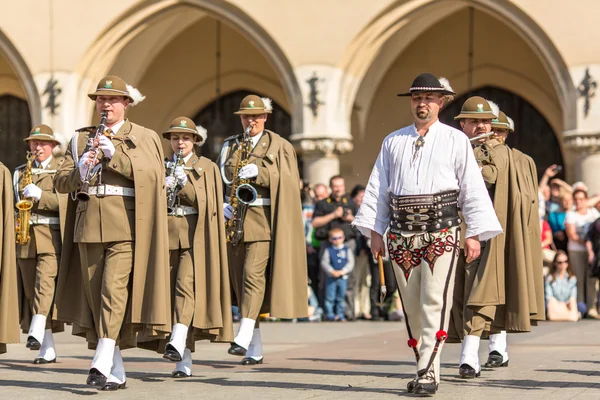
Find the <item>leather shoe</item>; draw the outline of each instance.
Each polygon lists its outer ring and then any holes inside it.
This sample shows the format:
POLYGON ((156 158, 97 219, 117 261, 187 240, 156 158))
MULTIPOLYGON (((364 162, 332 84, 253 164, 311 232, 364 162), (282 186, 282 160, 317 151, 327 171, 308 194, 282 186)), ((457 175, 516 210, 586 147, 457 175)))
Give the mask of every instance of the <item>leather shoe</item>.
POLYGON ((509 360, 503 362, 503 357, 499 352, 495 350, 488 354, 488 359, 484 366, 487 368, 506 367, 508 366, 509 360))
POLYGON ((33 364, 43 364, 56 363, 56 358, 51 360, 47 360, 42 357, 38 357, 33 360, 33 364))
POLYGON ((414 388, 414 393, 417 394, 434 395, 438 389, 439 385, 437 383, 433 382, 417 382, 414 388))
POLYGON ((174 371, 171 376, 173 378, 187 378, 192 376, 191 374, 189 375, 182 371, 174 371))
POLYGON ((480 372, 476 372, 474 368, 469 365, 465 363, 465 364, 460 365, 459 370, 459 374, 461 378, 468 379, 473 379, 480 376, 480 372))
POLYGON ((237 356, 242 356, 242 357, 246 355, 247 349, 244 348, 240 346, 235 343, 232 343, 229 348, 228 351, 229 354, 237 356))
POLYGON ((91 368, 93 369, 90 369, 86 383, 87 385, 101 387, 105 385, 106 383, 107 377, 105 376, 99 371, 95 368, 91 368))
POLYGON ((41 343, 36 339, 32 336, 29 336, 27 340, 26 347, 31 350, 39 350, 41 346, 41 343))
POLYGON ((407 385, 407 389, 408 393, 414 393, 415 388, 417 384, 417 380, 416 379, 412 379, 414 380, 409 381, 407 385))
POLYGON ((245 357, 240 363, 242 365, 252 365, 261 364, 263 363, 263 359, 261 358, 260 360, 256 360, 253 358, 249 357, 245 357))
POLYGON ((182 361, 182 359, 181 354, 177 351, 175 347, 170 344, 167 344, 166 347, 163 357, 163 358, 173 362, 178 362, 182 361))
POLYGON ((126 389, 126 382, 121 383, 121 384, 114 382, 107 382, 105 385, 98 389, 101 391, 115 391, 121 389, 126 389))

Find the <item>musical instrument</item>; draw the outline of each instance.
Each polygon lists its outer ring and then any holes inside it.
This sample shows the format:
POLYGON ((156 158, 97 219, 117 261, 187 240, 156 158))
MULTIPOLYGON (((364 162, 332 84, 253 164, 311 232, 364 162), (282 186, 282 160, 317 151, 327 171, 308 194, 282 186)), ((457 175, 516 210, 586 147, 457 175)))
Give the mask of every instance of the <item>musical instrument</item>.
MULTIPOLYGON (((87 169, 85 177, 82 181, 81 189, 76 194, 76 198, 80 201, 86 202, 90 200, 89 189, 90 181, 97 175, 102 167, 101 163, 93 167, 92 168, 93 163, 87 165, 87 169)), ((103 111, 101 114, 101 120, 94 136, 88 138, 87 144, 83 154, 91 150, 94 154, 93 159, 96 160, 98 156, 98 143, 100 138, 104 133, 106 129, 106 122, 108 111, 103 111)))
MULTIPOLYGON (((28 198, 23 198, 15 204, 15 208, 19 211, 15 221, 16 241, 17 244, 24 245, 28 243, 30 239, 30 228, 31 210, 34 203, 32 199, 28 198)), ((26 165, 21 175, 20 189, 21 193, 26 186, 32 183, 32 172, 33 162, 38 154, 31 152, 27 152, 27 160, 26 165)))
MULTIPOLYGON (((177 192, 178 192, 176 182, 167 190, 167 209, 169 214, 173 213, 175 212, 177 197, 177 192)), ((176 159, 173 165, 172 170, 169 176, 173 178, 175 177, 175 170, 177 166, 181 165, 183 160, 182 149, 179 149, 176 159)))
POLYGON ((477 142, 482 139, 490 137, 495 135, 495 131, 494 133, 493 131, 488 133, 479 135, 470 139, 471 144, 472 143, 477 142))
POLYGON ((244 133, 240 145, 240 155, 235 168, 231 189, 230 200, 229 202, 233 209, 232 218, 225 222, 226 234, 226 241, 234 246, 238 244, 243 236, 243 225, 244 219, 248 206, 257 199, 258 194, 256 190, 250 183, 250 179, 240 179, 238 175, 241 168, 247 165, 252 146, 252 142, 249 134, 252 128, 249 124, 244 133))

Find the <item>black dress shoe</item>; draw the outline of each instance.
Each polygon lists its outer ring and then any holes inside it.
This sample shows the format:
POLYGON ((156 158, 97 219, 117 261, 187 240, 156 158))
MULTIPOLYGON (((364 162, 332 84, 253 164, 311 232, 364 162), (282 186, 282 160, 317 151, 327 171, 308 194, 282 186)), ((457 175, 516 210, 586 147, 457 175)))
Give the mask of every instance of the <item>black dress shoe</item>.
POLYGON ((191 374, 189 375, 182 371, 174 371, 171 376, 173 378, 187 378, 192 376, 191 374))
POLYGON ((474 368, 473 368, 469 365, 465 363, 465 364, 460 365, 459 370, 459 374, 461 378, 468 379, 473 379, 480 376, 480 372, 476 372, 474 368))
POLYGON ((414 393, 417 394, 434 395, 438 389, 439 385, 437 383, 433 382, 417 382, 414 388, 414 393))
POLYGON ((107 377, 105 376, 99 371, 95 368, 91 368, 93 369, 90 369, 86 383, 87 385, 101 387, 105 385, 106 383, 107 377))
POLYGON ((42 357, 38 357, 33 360, 33 364, 45 364, 54 363, 56 362, 56 358, 55 358, 52 360, 47 360, 42 357))
POLYGON ((105 385, 98 389, 98 390, 103 391, 115 391, 121 389, 126 389, 126 382, 121 383, 121 384, 114 382, 107 382, 105 385))
POLYGON ((41 346, 41 343, 36 339, 32 336, 29 336, 27 340, 26 347, 30 349, 31 350, 39 350, 41 346))
POLYGON ((489 354, 488 359, 484 366, 487 368, 506 367, 508 366, 509 360, 505 362, 503 362, 503 357, 499 352, 494 350, 490 353, 489 354))
POLYGON ((408 393, 414 393, 415 388, 417 384, 417 380, 416 379, 412 379, 414 380, 409 381, 407 385, 407 389, 408 393))
POLYGON ((175 347, 170 344, 167 344, 163 358, 173 362, 178 362, 182 361, 182 357, 180 353, 175 349, 175 347))
POLYGON ((229 354, 237 356, 245 356, 247 351, 246 349, 240 346, 235 343, 232 343, 229 348, 228 351, 229 354))
POLYGON ((242 365, 252 365, 261 364, 263 363, 263 359, 262 358, 259 360, 255 360, 254 358, 248 357, 244 357, 240 363, 242 365))

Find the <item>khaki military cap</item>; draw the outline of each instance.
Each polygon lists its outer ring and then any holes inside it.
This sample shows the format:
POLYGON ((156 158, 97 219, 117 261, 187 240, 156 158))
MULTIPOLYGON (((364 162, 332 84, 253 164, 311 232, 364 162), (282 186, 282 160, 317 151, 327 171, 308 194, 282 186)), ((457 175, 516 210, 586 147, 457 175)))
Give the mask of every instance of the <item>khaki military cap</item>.
POLYGON ((47 141, 54 142, 57 144, 61 143, 55 139, 53 131, 49 126, 44 124, 40 124, 33 127, 28 137, 24 139, 25 143, 32 140, 47 141))
POLYGON ((162 133, 164 138, 169 139, 171 133, 190 133, 196 136, 198 141, 204 141, 205 139, 200 133, 196 125, 190 118, 184 117, 179 117, 174 119, 170 125, 169 129, 162 133))
POLYGON ((455 120, 462 119, 493 119, 497 118, 487 100, 482 97, 477 96, 473 96, 466 100, 462 107, 459 115, 454 118, 455 120))
POLYGON ((120 77, 111 75, 104 78, 100 80, 98 84, 95 92, 88 95, 90 99, 95 101, 97 96, 122 96, 128 98, 131 102, 135 101, 128 89, 127 84, 120 77))
POLYGON ((268 113, 272 113, 272 108, 270 103, 270 99, 262 98, 256 95, 248 95, 241 101, 239 110, 233 114, 244 115, 256 115, 268 113))
POLYGON ((492 128, 501 129, 507 129, 511 132, 514 132, 514 123, 504 112, 500 111, 499 114, 498 118, 493 119, 492 122, 492 128))

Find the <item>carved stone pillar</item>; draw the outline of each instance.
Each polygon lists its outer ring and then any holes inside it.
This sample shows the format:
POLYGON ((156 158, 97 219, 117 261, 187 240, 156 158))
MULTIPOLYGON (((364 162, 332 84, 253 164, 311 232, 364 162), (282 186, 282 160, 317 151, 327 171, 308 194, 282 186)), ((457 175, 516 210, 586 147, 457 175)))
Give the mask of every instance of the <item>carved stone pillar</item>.
POLYGON ((563 142, 565 147, 572 155, 571 163, 573 170, 570 175, 572 184, 576 181, 583 181, 588 187, 590 195, 600 194, 600 179, 598 179, 598 173, 600 170, 600 132, 582 132, 572 131, 564 133, 563 142))
POLYGON ((327 185, 331 177, 340 173, 340 168, 339 155, 353 150, 353 145, 351 140, 345 139, 323 138, 300 139, 294 143, 296 150, 303 161, 304 178, 314 184, 319 183, 323 183, 327 185))

